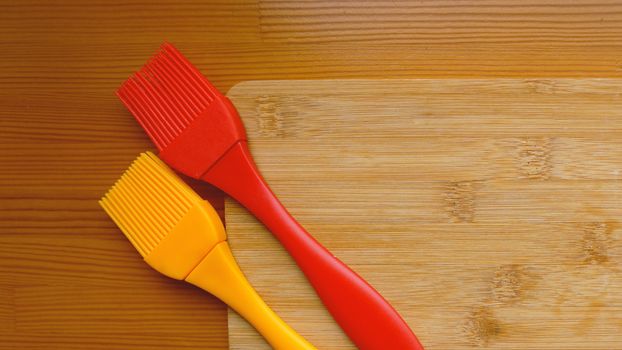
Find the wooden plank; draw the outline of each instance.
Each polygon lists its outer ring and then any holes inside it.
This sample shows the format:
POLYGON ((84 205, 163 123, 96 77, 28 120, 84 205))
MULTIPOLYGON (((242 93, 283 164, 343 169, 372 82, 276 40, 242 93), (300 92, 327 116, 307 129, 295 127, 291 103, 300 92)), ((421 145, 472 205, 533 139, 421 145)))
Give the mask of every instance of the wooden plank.
MULTIPOLYGON (((273 81, 244 82, 228 93, 242 114, 248 132, 251 149, 262 172, 290 211, 331 251, 365 277, 395 305, 429 349, 466 349, 483 346, 498 349, 557 349, 572 346, 593 349, 610 349, 622 346, 622 295, 618 291, 622 285, 622 230, 618 219, 622 214, 621 142, 616 141, 622 130, 622 80, 612 79, 530 79, 421 80, 273 81)), ((248 277, 271 306, 319 348, 354 349, 334 323, 288 255, 266 229, 234 201, 226 201, 226 215, 230 240, 235 255, 248 277)), ((234 313, 228 314, 231 349, 268 349, 256 332, 234 313)))

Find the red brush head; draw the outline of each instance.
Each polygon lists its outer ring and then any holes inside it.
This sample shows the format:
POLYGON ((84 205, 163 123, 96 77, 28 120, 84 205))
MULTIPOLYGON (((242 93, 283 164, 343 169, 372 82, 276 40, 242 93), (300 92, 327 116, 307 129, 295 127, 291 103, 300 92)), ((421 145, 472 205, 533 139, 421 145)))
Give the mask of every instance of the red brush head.
POLYGON ((175 48, 171 44, 165 43, 140 71, 131 76, 117 91, 118 96, 138 121, 160 151, 160 157, 177 170, 194 178, 200 178, 228 149, 241 140, 246 140, 244 129, 238 114, 231 102, 224 96, 175 48))

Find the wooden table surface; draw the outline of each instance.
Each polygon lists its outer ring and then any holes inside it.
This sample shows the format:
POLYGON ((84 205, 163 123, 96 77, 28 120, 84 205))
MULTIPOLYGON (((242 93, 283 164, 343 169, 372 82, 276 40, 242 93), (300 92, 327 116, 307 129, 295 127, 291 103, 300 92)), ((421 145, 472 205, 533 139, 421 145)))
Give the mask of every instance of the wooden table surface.
MULTIPOLYGON (((622 77, 622 3, 618 1, 386 1, 175 1, 1 1, 0 6, 0 150, 0 349, 227 349, 225 308, 219 301, 192 287, 165 278, 150 270, 95 202, 139 152, 153 147, 112 93, 128 75, 146 61, 164 39, 176 44, 224 92, 239 81, 259 79, 474 77, 622 77)), ((217 191, 201 185, 200 190, 222 210, 222 197, 217 191)))

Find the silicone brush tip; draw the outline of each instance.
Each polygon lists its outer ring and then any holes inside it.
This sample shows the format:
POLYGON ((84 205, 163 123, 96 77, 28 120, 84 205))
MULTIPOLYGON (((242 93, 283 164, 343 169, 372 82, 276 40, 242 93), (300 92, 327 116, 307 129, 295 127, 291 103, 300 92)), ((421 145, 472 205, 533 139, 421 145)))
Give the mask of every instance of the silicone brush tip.
POLYGON ((143 257, 147 256, 174 227, 190 209, 194 204, 204 201, 153 153, 147 152, 140 155, 129 168, 104 196, 99 203, 143 257))
POLYGON ((161 151, 189 126, 192 121, 198 116, 216 99, 223 95, 172 45, 164 42, 156 54, 137 72, 124 82, 117 91, 117 95, 135 117, 159 149, 161 151))

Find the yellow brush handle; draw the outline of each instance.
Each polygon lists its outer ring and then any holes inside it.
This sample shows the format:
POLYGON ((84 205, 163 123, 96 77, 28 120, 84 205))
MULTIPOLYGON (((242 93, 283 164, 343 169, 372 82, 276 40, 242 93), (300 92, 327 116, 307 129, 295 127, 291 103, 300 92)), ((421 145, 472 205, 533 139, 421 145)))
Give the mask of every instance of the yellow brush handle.
POLYGON ((209 292, 220 299, 241 315, 259 331, 273 348, 277 350, 315 350, 317 349, 297 333, 269 308, 248 282, 235 261, 226 240, 217 244, 195 269, 189 274, 185 280, 209 292))

